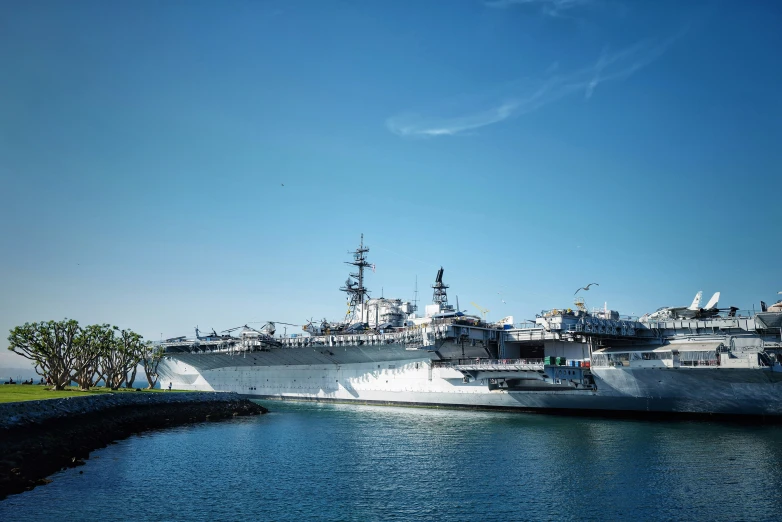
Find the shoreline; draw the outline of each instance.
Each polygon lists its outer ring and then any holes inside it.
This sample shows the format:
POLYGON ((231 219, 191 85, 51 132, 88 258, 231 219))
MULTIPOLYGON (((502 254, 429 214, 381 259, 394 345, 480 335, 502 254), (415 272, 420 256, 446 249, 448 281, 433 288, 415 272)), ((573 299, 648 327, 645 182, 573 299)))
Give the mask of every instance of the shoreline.
POLYGON ((0 501, 10 495, 20 493, 51 482, 50 475, 67 468, 83 465, 93 451, 137 433, 207 421, 267 413, 267 409, 234 393, 200 392, 158 393, 134 393, 122 392, 78 397, 7 403, 0 404, 0 446, 4 447, 0 459, 0 501))

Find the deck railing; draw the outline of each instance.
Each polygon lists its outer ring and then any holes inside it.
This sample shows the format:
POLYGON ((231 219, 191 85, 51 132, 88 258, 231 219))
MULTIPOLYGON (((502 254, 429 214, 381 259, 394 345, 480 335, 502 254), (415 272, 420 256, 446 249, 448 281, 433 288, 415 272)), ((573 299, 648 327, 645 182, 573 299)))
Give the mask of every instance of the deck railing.
POLYGON ((542 368, 544 364, 544 359, 459 359, 454 361, 433 361, 432 366, 436 368, 474 369, 478 370, 483 369, 489 370, 496 369, 535 369, 542 368))

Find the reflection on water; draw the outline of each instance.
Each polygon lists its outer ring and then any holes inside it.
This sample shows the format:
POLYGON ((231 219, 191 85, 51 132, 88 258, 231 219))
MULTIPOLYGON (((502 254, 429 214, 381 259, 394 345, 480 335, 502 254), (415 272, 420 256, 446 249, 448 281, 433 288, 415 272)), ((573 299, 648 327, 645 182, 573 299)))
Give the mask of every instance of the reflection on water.
POLYGON ((147 520, 379 520, 383 519, 492 520, 576 520, 651 519, 770 520, 779 518, 782 453, 780 426, 746 426, 707 422, 670 422, 560 417, 530 414, 273 402, 269 406, 273 413, 260 417, 167 430, 134 437, 94 453, 86 466, 57 474, 51 484, 0 502, 0 520, 45 520, 56 514, 66 520, 106 519, 107 512, 147 520))

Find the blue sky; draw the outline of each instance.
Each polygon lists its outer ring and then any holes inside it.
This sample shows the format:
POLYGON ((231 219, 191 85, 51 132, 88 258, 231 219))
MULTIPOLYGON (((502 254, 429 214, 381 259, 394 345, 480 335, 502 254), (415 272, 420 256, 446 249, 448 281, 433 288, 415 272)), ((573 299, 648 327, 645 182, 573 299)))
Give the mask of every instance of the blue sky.
MULTIPOLYGON (((781 8, 775 2, 640 2, 601 0, 178 2, 3 2, 0 6, 0 179, 4 203, 0 209, 0 332, 27 321, 74 318, 83 323, 107 322, 134 329, 149 339, 192 333, 193 326, 220 330, 253 321, 274 320, 300 324, 310 316, 337 319, 344 313, 345 260, 363 232, 377 270, 367 278, 374 295, 412 299, 416 276, 422 303, 429 302, 435 271, 443 264, 451 298, 473 313, 472 301, 491 310, 490 317, 529 318, 542 309, 570 305, 575 288, 595 281, 586 302, 638 315, 665 305, 688 304, 697 290, 722 292, 722 304, 749 308, 782 290, 778 217, 782 182, 782 57, 781 8)), ((2 349, 0 366, 21 362, 2 349)))

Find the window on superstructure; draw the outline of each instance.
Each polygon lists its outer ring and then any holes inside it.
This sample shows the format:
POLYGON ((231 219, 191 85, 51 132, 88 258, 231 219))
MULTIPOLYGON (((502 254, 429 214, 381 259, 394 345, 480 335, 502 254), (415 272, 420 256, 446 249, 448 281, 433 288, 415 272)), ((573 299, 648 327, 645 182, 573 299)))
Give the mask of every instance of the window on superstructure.
POLYGON ((672 357, 671 352, 642 352, 642 360, 656 360, 671 359, 672 357))
POLYGON ((609 362, 615 365, 629 365, 630 357, 630 353, 611 353, 613 354, 608 354, 609 362))
POLYGON ((681 351, 679 355, 680 364, 683 366, 715 366, 718 362, 716 351, 712 350, 708 351, 681 351))

